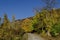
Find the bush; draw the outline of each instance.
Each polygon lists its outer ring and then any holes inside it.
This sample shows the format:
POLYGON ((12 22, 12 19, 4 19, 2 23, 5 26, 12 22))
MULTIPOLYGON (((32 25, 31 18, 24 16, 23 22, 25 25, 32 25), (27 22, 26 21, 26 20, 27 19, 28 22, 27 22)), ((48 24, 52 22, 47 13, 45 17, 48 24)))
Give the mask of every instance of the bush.
POLYGON ((60 23, 59 22, 57 23, 56 24, 52 26, 51 33, 52 36, 56 36, 59 35, 60 31, 60 23))

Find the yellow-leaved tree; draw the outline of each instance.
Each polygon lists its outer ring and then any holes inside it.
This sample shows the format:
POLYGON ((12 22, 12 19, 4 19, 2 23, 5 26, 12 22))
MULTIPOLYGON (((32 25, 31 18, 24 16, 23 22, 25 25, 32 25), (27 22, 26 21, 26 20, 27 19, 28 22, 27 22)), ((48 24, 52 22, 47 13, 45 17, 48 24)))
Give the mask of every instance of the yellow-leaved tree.
POLYGON ((22 28, 25 32, 31 32, 34 28, 30 25, 32 25, 32 20, 31 20, 27 18, 28 19, 26 19, 23 21, 21 26, 22 28))

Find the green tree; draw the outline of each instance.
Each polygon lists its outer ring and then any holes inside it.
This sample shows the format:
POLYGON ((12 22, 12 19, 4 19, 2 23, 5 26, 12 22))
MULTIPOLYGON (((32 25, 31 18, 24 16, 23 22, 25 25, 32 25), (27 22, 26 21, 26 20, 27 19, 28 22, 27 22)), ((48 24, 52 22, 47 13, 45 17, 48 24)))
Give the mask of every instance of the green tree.
POLYGON ((4 14, 3 23, 3 28, 7 28, 10 27, 10 22, 7 16, 7 14, 4 14))
POLYGON ((12 19, 12 25, 11 25, 14 30, 16 25, 15 20, 15 16, 13 14, 12 19))
POLYGON ((51 33, 52 36, 56 36, 60 34, 60 21, 57 22, 57 23, 52 26, 51 33))

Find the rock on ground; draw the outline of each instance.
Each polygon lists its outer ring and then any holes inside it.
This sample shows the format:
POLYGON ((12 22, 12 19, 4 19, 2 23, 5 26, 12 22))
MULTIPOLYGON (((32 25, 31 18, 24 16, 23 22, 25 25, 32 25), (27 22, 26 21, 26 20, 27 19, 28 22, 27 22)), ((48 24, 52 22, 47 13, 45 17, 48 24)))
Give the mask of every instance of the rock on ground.
POLYGON ((36 34, 28 33, 24 35, 24 39, 25 38, 24 40, 44 40, 45 39, 36 34))

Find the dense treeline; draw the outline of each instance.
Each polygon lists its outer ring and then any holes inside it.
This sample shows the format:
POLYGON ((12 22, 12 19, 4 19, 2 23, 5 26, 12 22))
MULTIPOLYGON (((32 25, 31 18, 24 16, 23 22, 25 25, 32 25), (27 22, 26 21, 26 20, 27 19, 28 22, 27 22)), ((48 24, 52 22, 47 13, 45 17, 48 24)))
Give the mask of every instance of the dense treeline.
POLYGON ((50 10, 52 11, 44 10, 40 11, 42 12, 37 12, 35 16, 33 18, 33 26, 35 31, 37 31, 37 33, 47 34, 49 36, 56 36, 60 34, 60 12, 58 10, 54 9, 50 10))
POLYGON ((9 21, 7 14, 4 14, 4 18, 2 18, 4 19, 0 18, 0 40, 22 40, 24 32, 25 33, 37 33, 42 35, 53 36, 58 36, 60 33, 60 10, 58 9, 53 9, 50 11, 46 10, 42 10, 38 12, 36 12, 35 16, 31 17, 33 18, 28 18, 21 20, 17 21, 19 20, 16 21, 14 16, 12 16, 12 21, 10 23, 10 19, 9 21))
POLYGON ((0 18, 0 40, 21 40, 22 36, 24 33, 24 32, 21 28, 19 24, 20 23, 15 22, 15 17, 13 15, 12 20, 12 21, 11 23, 7 16, 7 14, 4 14, 4 18, 2 18, 4 19, 0 18), (2 22, 2 20, 3 20, 3 21, 2 22))

